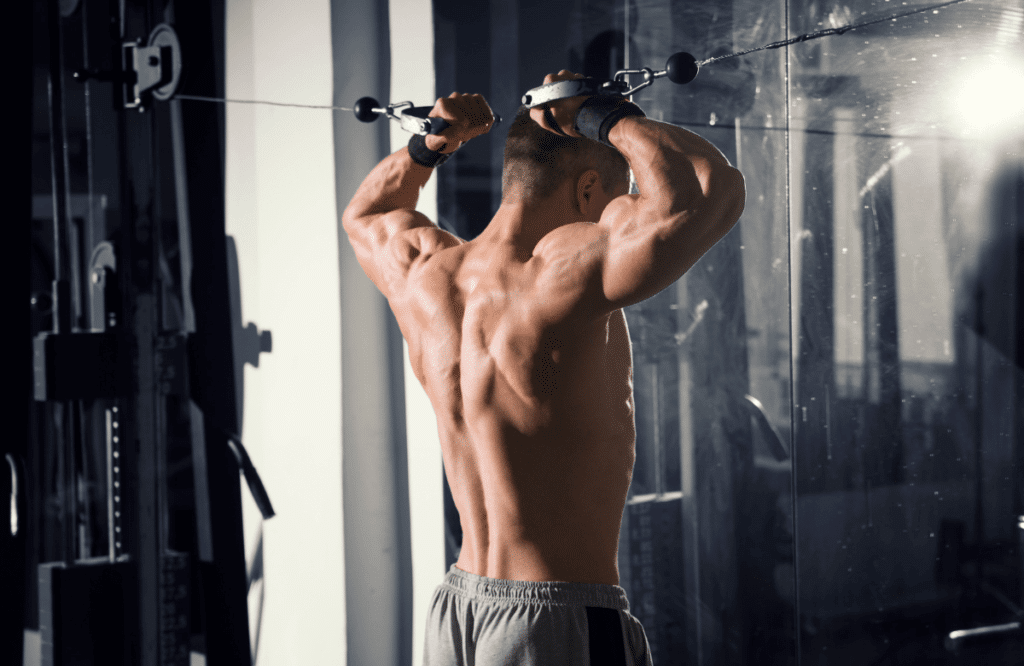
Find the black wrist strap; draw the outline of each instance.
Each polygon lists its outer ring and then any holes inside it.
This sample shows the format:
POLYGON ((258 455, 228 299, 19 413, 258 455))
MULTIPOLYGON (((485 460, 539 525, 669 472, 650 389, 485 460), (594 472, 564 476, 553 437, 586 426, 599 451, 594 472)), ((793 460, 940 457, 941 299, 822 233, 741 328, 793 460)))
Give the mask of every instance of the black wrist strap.
POLYGON ((423 135, 414 134, 410 139, 408 145, 409 154, 413 161, 422 166, 429 168, 433 168, 442 164, 450 158, 452 154, 447 154, 429 149, 426 145, 425 139, 423 135))
POLYGON ((618 121, 625 117, 632 116, 646 117, 645 113, 638 106, 619 95, 611 94, 601 94, 592 96, 585 100, 580 107, 575 122, 575 130, 584 136, 611 146, 608 137, 610 131, 618 121))

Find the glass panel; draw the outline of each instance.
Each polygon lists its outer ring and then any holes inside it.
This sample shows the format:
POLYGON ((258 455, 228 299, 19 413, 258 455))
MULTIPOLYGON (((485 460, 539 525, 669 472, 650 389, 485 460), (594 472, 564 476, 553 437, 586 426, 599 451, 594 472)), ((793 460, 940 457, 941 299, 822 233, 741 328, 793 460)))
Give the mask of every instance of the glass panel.
MULTIPOLYGON (((627 310, 634 352, 637 417, 637 459, 620 549, 621 571, 634 613, 646 627, 655 664, 795 663, 793 533, 790 448, 789 270, 786 198, 785 59, 774 50, 708 67, 691 84, 681 87, 662 79, 633 98, 651 118, 685 127, 715 144, 746 176, 747 206, 740 223, 673 287, 627 310)), ((701 59, 784 39, 785 2, 691 2, 664 0, 629 4, 630 67, 662 69, 671 53, 684 50, 701 59)))
MULTIPOLYGON (((1021 603, 1021 446, 1024 337, 1019 333, 1024 304, 1022 137, 1024 133, 1024 2, 978 0, 825 38, 709 64, 685 87, 660 80, 634 97, 650 117, 690 129, 714 143, 745 174, 748 200, 740 224, 674 286, 626 311, 633 343, 637 416, 637 458, 620 540, 620 578, 650 640, 655 663, 727 664, 1018 663, 1024 648, 1016 634, 995 633, 985 642, 949 633, 1016 621, 1021 603)), ((438 94, 476 87, 483 63, 455 56, 484 28, 490 30, 490 98, 495 109, 511 114, 521 93, 561 66, 604 78, 621 63, 661 70, 668 56, 683 49, 700 59, 751 48, 797 35, 927 6, 925 1, 856 0, 843 4, 813 0, 586 0, 525 2, 488 4, 487 17, 457 13, 452 2, 438 2, 438 94)), ((499 131, 439 173, 441 218, 469 239, 497 201, 502 135, 499 131)))
MULTIPOLYGON (((1008 623, 1019 617, 1021 563, 1019 557, 1020 474, 1015 425, 1019 420, 1019 355, 1021 201, 1020 140, 1024 114, 1021 33, 1024 14, 1021 3, 991 1, 949 7, 790 47, 790 155, 793 262, 796 472, 801 663, 947 663, 950 631, 1008 623)), ((790 0, 791 36, 904 11, 906 3, 860 0, 844 4, 790 0)), ((1020 640, 1002 633, 981 644, 964 639, 957 663, 1019 663, 1020 640)))

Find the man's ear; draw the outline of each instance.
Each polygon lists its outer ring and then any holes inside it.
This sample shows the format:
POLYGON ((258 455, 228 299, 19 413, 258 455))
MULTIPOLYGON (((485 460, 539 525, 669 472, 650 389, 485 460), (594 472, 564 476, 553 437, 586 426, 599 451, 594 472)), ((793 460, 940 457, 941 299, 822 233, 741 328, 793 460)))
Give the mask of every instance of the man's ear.
POLYGON ((577 187, 578 195, 589 199, 595 187, 599 187, 599 176, 595 170, 588 170, 581 174, 577 182, 577 187))
POLYGON ((590 203, 597 188, 601 188, 600 178, 598 172, 594 170, 587 170, 577 179, 577 184, 575 201, 578 210, 581 214, 585 206, 590 203))

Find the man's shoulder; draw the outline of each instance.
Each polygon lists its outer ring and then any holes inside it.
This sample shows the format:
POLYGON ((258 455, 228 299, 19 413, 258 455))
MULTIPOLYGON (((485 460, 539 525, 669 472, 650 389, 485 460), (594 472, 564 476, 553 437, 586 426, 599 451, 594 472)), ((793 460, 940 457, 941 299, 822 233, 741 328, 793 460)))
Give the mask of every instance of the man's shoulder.
POLYGON ((535 250, 534 256, 538 263, 535 286, 547 294, 544 303, 556 311, 555 319, 576 324, 606 319, 607 312, 603 312, 603 279, 601 275, 608 246, 608 232, 595 223, 579 222, 560 227, 544 237, 535 250))
POLYGON ((404 234, 403 241, 414 247, 424 258, 437 252, 459 246, 464 245, 466 241, 439 227, 434 225, 411 229, 404 234))
POLYGON ((534 250, 534 256, 550 259, 558 259, 568 257, 572 257, 578 260, 590 257, 599 257, 606 246, 608 236, 606 230, 596 223, 588 222, 575 222, 558 227, 543 237, 534 250))

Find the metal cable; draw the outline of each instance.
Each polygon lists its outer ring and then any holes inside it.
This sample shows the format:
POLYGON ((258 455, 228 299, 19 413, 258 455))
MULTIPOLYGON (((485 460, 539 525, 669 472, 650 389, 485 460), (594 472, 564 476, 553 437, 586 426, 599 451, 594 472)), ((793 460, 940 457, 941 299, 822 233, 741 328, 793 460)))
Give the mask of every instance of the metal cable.
MULTIPOLYGON (((725 55, 708 58, 697 62, 699 67, 724 60, 765 50, 781 48, 785 46, 833 35, 841 35, 849 31, 884 22, 897 20, 902 18, 967 2, 972 0, 951 0, 943 3, 901 12, 876 19, 801 35, 796 37, 725 55)), ((352 111, 351 107, 289 103, 255 100, 245 100, 178 94, 173 97, 178 99, 219 103, 244 103, 298 108, 352 111)))
POLYGON ((907 11, 872 20, 840 27, 823 30, 798 36, 790 39, 774 42, 763 46, 721 56, 712 57, 698 62, 698 66, 700 66, 739 56, 770 49, 774 49, 793 44, 832 35, 841 35, 848 31, 883 22, 895 20, 916 14, 935 10, 969 1, 971 0, 951 0, 951 1, 939 4, 907 11))
POLYGON ((324 105, 315 105, 254 100, 245 100, 221 98, 191 95, 176 94, 173 98, 177 99, 223 103, 238 103, 267 105, 300 108, 340 110, 347 111, 351 111, 354 109, 347 107, 324 105))

